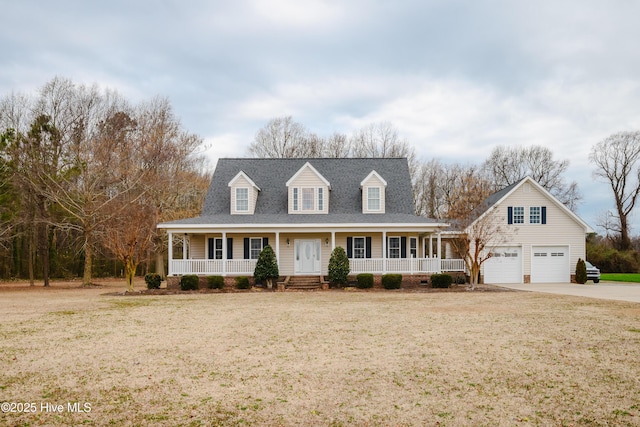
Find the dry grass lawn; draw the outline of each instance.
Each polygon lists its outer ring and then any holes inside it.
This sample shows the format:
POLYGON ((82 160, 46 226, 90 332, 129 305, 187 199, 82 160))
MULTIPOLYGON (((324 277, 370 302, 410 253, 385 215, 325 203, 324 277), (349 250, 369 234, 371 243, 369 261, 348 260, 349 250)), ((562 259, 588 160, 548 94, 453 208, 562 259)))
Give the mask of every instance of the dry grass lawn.
POLYGON ((89 289, 54 284, 53 289, 31 288, 0 283, 0 402, 16 402, 0 415, 0 426, 124 425, 205 426, 215 425, 324 426, 517 426, 640 425, 640 308, 638 304, 518 292, 416 293, 390 291, 281 293, 263 292, 150 296, 113 296, 106 293, 124 289, 124 283, 89 289))

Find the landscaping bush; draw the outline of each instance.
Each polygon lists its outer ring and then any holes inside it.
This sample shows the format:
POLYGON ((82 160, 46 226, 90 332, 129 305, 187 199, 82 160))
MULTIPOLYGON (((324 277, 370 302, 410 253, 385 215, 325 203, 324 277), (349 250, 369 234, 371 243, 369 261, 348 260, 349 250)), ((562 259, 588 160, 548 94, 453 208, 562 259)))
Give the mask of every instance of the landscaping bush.
POLYGON ((350 270, 349 260, 343 247, 337 246, 332 252, 328 266, 328 277, 330 283, 342 286, 346 284, 350 270))
POLYGON ((382 284, 385 289, 400 289, 402 281, 402 275, 400 274, 386 274, 382 276, 382 284))
POLYGON ((199 289, 199 279, 197 275, 184 275, 183 277, 182 275, 180 282, 180 286, 181 290, 186 291, 191 290, 195 290, 199 289))
POLYGON ((431 276, 431 280, 432 288, 450 288, 453 281, 453 279, 451 275, 447 274, 434 274, 431 276))
POLYGON ((273 286, 273 281, 279 279, 279 269, 276 256, 270 245, 266 245, 260 253, 254 270, 255 281, 265 282, 270 290, 273 286))
POLYGON ((222 289, 224 286, 224 278, 221 276, 208 276, 207 279, 207 284, 209 289, 222 289))
POLYGON ((576 281, 579 284, 585 284, 587 281, 587 274, 585 261, 583 259, 579 258, 578 262, 577 262, 575 275, 576 281))
POLYGON ((369 273, 361 273, 356 276, 357 281, 357 285, 356 286, 361 289, 372 288, 374 284, 374 275, 369 273))
POLYGON ((250 287, 250 283, 248 277, 243 276, 239 276, 235 278, 235 285, 237 289, 249 289, 250 287))
POLYGON ((160 275, 156 273, 149 273, 144 276, 144 279, 146 283, 148 289, 159 289, 161 285, 162 279, 160 275))

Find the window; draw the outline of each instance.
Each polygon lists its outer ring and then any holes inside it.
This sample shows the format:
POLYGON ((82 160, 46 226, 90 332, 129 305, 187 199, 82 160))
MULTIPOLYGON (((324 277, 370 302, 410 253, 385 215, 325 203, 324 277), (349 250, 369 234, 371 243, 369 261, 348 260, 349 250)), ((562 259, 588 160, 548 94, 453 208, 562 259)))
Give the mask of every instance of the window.
POLYGON ((249 209, 249 205, 248 188, 236 188, 236 211, 248 211, 249 209))
POLYGON ((400 258, 400 237, 389 237, 388 242, 388 250, 389 258, 400 258))
POLYGON ((298 188, 293 188, 293 210, 296 211, 298 210, 298 199, 299 197, 298 192, 298 188))
POLYGON ((354 237, 353 240, 353 258, 365 258, 365 238, 363 237, 354 237))
POLYGON ((223 252, 222 247, 222 238, 208 238, 208 259, 222 259, 223 252))
POLYGON ((413 258, 417 258, 417 239, 418 238, 412 237, 410 239, 410 257, 413 258))
POLYGON ((371 211, 376 211, 380 210, 380 187, 368 187, 367 192, 368 201, 367 202, 367 209, 371 211))
POLYGON ((513 207, 513 224, 524 224, 524 207, 513 207))
POLYGON ((323 193, 324 195, 323 189, 324 188, 320 187, 318 189, 318 209, 319 211, 323 211, 324 209, 324 204, 323 193))
POLYGON ((302 210, 314 210, 314 189, 312 188, 302 188, 302 210))
POLYGON ((530 207, 529 218, 529 223, 532 224, 540 224, 541 222, 541 208, 536 206, 537 207, 530 207))
POLYGON ((258 259, 259 255, 262 250, 263 240, 262 238, 250 238, 250 259, 258 259))

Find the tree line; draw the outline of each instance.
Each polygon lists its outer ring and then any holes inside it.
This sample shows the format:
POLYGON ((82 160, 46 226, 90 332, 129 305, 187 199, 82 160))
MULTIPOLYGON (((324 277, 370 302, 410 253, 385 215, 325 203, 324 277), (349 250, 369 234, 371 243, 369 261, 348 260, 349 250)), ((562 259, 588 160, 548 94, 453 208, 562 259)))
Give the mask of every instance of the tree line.
POLYGON ((84 285, 90 285, 95 267, 114 263, 114 270, 102 267, 100 274, 118 275, 123 269, 130 284, 140 262, 149 270, 152 261, 163 267, 162 253, 166 253, 167 241, 155 228, 157 223, 199 214, 210 176, 204 157, 198 153, 203 139, 184 129, 167 99, 157 97, 134 105, 115 91, 101 89, 97 86, 78 85, 67 79, 56 77, 41 87, 35 95, 11 93, 0 99, 0 278, 28 277, 32 284, 37 277, 47 286, 51 277, 82 276, 84 285))
POLYGON ((550 149, 540 146, 523 147, 513 146, 497 146, 486 160, 479 164, 455 162, 445 163, 438 159, 420 159, 412 145, 405 139, 401 138, 397 129, 388 122, 372 123, 350 134, 336 132, 326 137, 319 136, 311 132, 303 125, 293 120, 291 116, 273 118, 257 132, 254 140, 247 150, 248 156, 269 158, 360 157, 374 158, 391 157, 407 157, 409 165, 416 215, 445 220, 458 217, 461 211, 471 209, 490 194, 516 182, 527 176, 531 176, 569 208, 575 210, 581 198, 576 181, 566 182, 563 176, 569 165, 569 160, 556 160, 550 149))

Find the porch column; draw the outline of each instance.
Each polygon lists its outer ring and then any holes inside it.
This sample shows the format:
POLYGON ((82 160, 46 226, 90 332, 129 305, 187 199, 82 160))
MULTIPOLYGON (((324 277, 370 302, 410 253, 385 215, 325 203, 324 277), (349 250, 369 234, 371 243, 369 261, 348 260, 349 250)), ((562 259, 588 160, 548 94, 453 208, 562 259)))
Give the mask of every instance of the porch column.
POLYGON ((438 273, 441 273, 441 248, 441 232, 438 232, 437 237, 437 250, 438 268, 438 273))
POLYGON ((172 265, 173 255, 173 234, 172 232, 168 232, 168 274, 170 277, 173 273, 172 265))
POLYGON ((223 251, 222 258, 222 276, 226 276, 227 256, 227 243, 226 232, 222 231, 222 253, 223 251))
POLYGON ((335 248, 335 231, 331 231, 331 243, 332 253, 335 248))
POLYGON ((382 231, 382 250, 383 270, 383 274, 386 274, 387 266, 387 258, 386 253, 387 255, 387 250, 386 248, 387 244, 386 231, 382 231))
POLYGON ((183 260, 187 260, 187 233, 184 233, 183 238, 183 260))
POLYGON ((433 234, 430 234, 429 237, 429 258, 433 258, 433 234))

